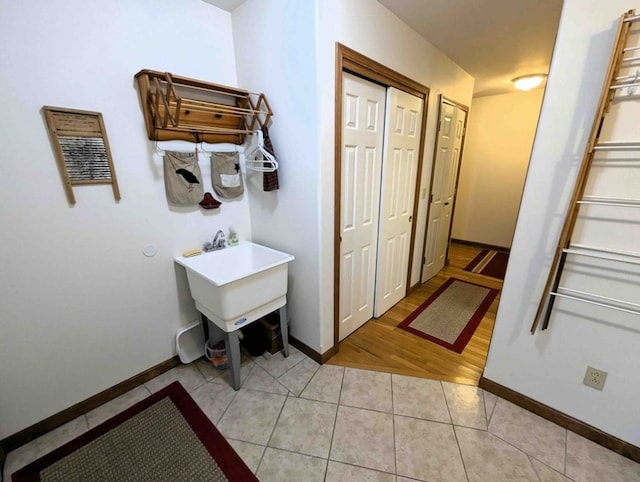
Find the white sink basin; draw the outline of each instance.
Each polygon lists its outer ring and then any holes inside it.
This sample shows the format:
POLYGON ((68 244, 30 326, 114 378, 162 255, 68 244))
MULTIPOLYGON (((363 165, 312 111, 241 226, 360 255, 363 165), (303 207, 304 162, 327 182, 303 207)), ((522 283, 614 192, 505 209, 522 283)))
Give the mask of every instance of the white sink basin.
POLYGON ((196 303, 196 308, 224 331, 231 332, 285 305, 286 301, 288 265, 294 256, 250 242, 244 242, 238 245, 188 258, 181 256, 175 258, 176 262, 185 267, 192 297, 196 303))

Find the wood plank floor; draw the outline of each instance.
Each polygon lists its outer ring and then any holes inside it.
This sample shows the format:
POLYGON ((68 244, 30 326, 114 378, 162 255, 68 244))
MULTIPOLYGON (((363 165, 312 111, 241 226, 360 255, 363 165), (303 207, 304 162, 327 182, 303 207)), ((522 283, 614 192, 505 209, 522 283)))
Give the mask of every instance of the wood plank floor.
POLYGON ((433 278, 418 288, 378 319, 372 319, 340 343, 338 353, 327 362, 329 364, 453 382, 473 385, 477 385, 484 368, 500 295, 495 299, 463 352, 459 354, 396 327, 430 295, 438 289, 448 278, 453 277, 497 289, 502 289, 502 280, 462 270, 480 252, 481 248, 456 243, 452 243, 449 255, 449 264, 433 278))

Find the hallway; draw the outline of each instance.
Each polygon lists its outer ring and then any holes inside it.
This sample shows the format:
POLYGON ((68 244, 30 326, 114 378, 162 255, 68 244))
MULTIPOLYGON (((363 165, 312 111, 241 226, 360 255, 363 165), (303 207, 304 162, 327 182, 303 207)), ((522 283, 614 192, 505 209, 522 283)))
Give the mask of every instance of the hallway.
POLYGON ((451 242, 448 265, 433 278, 416 289, 391 309, 378 319, 372 319, 340 343, 339 352, 327 362, 329 364, 458 383, 473 385, 477 385, 483 371, 498 306, 500 294, 494 301, 462 354, 458 354, 434 343, 411 334, 395 327, 401 322, 448 279, 452 277, 497 289, 502 289, 502 280, 497 279, 469 272, 463 270, 476 256, 482 249, 478 247, 451 242))

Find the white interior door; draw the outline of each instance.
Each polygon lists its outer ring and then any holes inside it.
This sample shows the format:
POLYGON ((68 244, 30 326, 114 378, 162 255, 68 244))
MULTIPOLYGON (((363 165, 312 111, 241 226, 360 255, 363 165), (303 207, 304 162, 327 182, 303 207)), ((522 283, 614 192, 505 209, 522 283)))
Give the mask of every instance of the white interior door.
POLYGON ((466 115, 465 111, 447 102, 442 99, 440 107, 439 129, 437 133, 437 144, 433 170, 433 178, 425 244, 425 261, 423 267, 422 283, 436 275, 445 265, 448 245, 450 236, 452 210, 456 192, 457 178, 463 138, 466 115))
POLYGON ((343 73, 343 82, 341 190, 340 235, 340 316, 339 340, 343 339, 371 318, 373 314, 379 215, 380 184, 381 180, 386 88, 352 75, 343 73))
POLYGON ((385 140, 382 180, 381 205, 375 304, 374 315, 378 318, 406 295, 412 220, 415 196, 416 179, 418 162, 423 100, 400 90, 390 87, 387 91, 387 106, 385 140))

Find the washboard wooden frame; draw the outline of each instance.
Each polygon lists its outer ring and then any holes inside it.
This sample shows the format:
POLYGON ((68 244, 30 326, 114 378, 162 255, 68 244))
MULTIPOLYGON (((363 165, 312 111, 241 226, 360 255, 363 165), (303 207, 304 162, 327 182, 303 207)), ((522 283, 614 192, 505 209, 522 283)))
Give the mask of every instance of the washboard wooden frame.
POLYGON ((73 186, 84 185, 111 184, 116 202, 121 199, 119 188, 102 114, 97 112, 48 106, 42 108, 44 114, 63 182, 68 201, 71 205, 75 205, 76 201, 73 191, 73 186))

